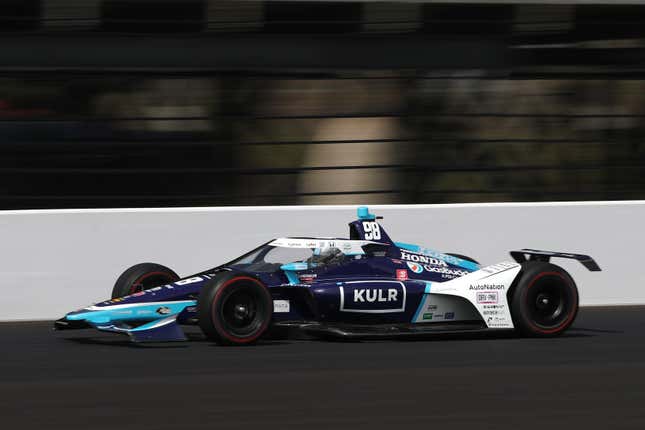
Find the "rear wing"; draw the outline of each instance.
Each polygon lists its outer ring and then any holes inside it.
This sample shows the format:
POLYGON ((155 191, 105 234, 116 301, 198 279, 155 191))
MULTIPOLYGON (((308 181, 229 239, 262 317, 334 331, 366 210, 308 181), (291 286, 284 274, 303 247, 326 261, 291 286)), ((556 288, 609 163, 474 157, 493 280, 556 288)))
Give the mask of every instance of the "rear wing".
POLYGON ((521 263, 528 261, 540 261, 549 262, 552 257, 572 259, 579 261, 586 268, 591 271, 602 271, 593 258, 587 255, 567 253, 555 252, 530 249, 522 249, 515 251, 510 251, 510 254, 516 262, 521 263))

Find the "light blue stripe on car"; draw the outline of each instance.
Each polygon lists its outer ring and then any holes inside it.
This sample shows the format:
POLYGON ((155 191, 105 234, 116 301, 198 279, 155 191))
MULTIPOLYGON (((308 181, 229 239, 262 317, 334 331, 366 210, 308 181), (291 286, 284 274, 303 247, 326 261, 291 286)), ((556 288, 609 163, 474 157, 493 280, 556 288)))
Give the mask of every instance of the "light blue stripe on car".
POLYGON ((284 270, 284 272, 288 280, 289 284, 294 285, 299 283, 299 278, 295 271, 288 270, 284 270))
POLYGON ((395 246, 404 249, 414 252, 420 252, 420 247, 417 245, 400 242, 394 242, 395 246))
POLYGON ((106 324, 112 322, 142 320, 156 320, 165 318, 180 313, 187 307, 192 306, 196 306, 196 300, 184 300, 180 301, 175 301, 148 303, 132 304, 118 304, 110 306, 100 306, 92 307, 76 312, 71 313, 66 316, 66 320, 81 320, 93 324, 106 324))
POLYGON ((424 289, 424 294, 430 294, 431 292, 431 282, 426 282, 425 291, 424 289))
POLYGON ((440 253, 440 252, 426 248, 423 248, 418 245, 411 244, 400 242, 394 242, 395 246, 409 251, 427 255, 431 257, 440 259, 449 263, 470 271, 476 271, 480 269, 479 265, 470 261, 466 260, 456 257, 440 253))

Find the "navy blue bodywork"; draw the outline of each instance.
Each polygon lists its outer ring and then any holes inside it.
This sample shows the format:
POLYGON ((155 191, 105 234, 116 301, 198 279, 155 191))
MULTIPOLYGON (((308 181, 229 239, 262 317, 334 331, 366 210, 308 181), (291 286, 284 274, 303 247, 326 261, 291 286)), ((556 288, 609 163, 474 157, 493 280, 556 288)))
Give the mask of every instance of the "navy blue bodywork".
MULTIPOLYGON (((244 255, 233 262, 184 278, 180 281, 123 297, 108 300, 78 311, 69 313, 55 324, 58 329, 89 327, 101 330, 128 334, 134 341, 159 340, 184 340, 185 336, 179 325, 196 323, 197 301, 202 287, 223 272, 231 271, 256 278, 268 288, 274 301, 289 301, 288 310, 274 311, 272 321, 273 325, 314 322, 332 324, 365 324, 412 323, 424 293, 428 293, 433 283, 442 282, 459 277, 479 269, 475 262, 409 244, 393 242, 373 215, 364 208, 359 208, 359 218, 349 224, 350 240, 369 241, 360 253, 342 255, 331 264, 317 265, 305 265, 293 270, 284 270, 292 265, 284 265, 273 270, 254 271, 252 263, 242 263, 244 255)), ((311 238, 297 238, 315 241, 321 239, 311 238)), ((260 247, 246 255, 253 255, 260 247)), ((348 239, 325 239, 343 241, 348 239)))

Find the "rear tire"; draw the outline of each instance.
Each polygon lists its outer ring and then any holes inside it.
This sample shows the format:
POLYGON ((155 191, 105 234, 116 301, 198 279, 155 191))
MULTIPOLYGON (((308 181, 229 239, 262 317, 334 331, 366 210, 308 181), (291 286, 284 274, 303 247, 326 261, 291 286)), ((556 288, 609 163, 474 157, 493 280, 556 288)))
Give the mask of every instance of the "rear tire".
POLYGON ((515 326, 523 335, 537 337, 550 337, 562 334, 573 322, 577 314, 579 297, 575 283, 569 274, 562 268, 553 264, 544 262, 527 262, 523 264, 521 277, 515 287, 511 300, 511 312, 515 326))
POLYGON ((199 296, 197 306, 199 326, 208 338, 222 345, 247 345, 255 342, 266 332, 272 319, 273 301, 268 289, 257 279, 247 275, 232 272, 228 272, 218 276, 207 283, 202 289, 199 296))
POLYGON ((117 280, 113 288, 111 298, 116 298, 129 295, 161 285, 172 283, 180 279, 176 273, 167 267, 153 263, 142 263, 133 266, 126 270, 117 280))

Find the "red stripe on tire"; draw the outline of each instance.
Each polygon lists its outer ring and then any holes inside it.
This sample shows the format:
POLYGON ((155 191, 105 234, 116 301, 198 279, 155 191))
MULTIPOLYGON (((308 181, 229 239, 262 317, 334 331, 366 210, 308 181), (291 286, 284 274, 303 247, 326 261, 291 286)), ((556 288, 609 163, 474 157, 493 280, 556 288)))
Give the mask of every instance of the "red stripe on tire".
MULTIPOLYGON (((546 330, 541 328, 537 326, 527 319, 528 324, 535 330, 543 334, 552 334, 558 331, 572 321, 571 320, 575 317, 575 312, 571 312, 567 319, 560 324, 555 328, 546 330)), ((533 278, 525 290, 523 299, 524 303, 529 290, 535 283, 539 279, 545 276, 552 275, 557 276, 563 279, 567 285, 570 287, 569 283, 565 277, 561 273, 557 272, 543 272, 538 274, 535 278, 533 278)))

